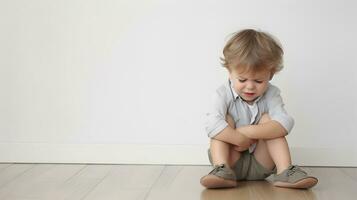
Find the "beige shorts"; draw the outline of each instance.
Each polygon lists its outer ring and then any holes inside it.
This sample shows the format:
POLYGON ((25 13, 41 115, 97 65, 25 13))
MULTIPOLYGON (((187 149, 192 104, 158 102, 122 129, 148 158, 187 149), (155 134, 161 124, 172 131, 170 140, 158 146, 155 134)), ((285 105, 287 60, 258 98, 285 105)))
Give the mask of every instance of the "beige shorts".
MULTIPOLYGON (((267 169, 263 166, 255 159, 254 154, 249 153, 248 149, 247 151, 241 152, 241 156, 239 160, 234 164, 233 169, 236 174, 237 178, 237 180, 263 180, 269 176, 274 173, 276 173, 276 169, 271 170, 267 169)), ((212 164, 212 160, 210 151, 208 148, 208 156, 211 164, 212 164)))

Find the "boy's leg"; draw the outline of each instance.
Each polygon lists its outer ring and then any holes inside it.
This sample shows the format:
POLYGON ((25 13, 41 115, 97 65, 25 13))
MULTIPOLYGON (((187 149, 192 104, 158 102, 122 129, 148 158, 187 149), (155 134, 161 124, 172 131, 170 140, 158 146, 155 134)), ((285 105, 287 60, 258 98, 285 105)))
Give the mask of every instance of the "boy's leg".
POLYGON ((229 156, 230 150, 230 145, 227 143, 215 139, 211 139, 210 142, 210 149, 212 161, 212 164, 215 165, 225 164, 228 165, 229 156))
MULTIPOLYGON (((276 165, 277 171, 277 175, 273 177, 276 179, 274 185, 283 187, 300 188, 308 188, 316 185, 317 181, 316 177, 309 177, 306 172, 305 172, 297 166, 292 166, 290 153, 287 141, 285 137, 281 137, 279 138, 271 139, 262 141, 262 139, 258 144, 254 156, 258 162, 268 169, 270 169, 273 167, 272 162, 276 165)), ((266 114, 262 116, 260 123, 264 123, 271 118, 266 114)))
MULTIPOLYGON (((233 168, 236 163, 240 158, 241 157, 241 153, 235 150, 233 145, 229 145, 230 147, 229 152, 228 163, 231 168, 233 168)), ((226 118, 227 122, 230 127, 235 128, 236 128, 235 123, 232 117, 228 114, 227 113, 226 118)))
POLYGON ((263 140, 259 140, 254 152, 254 157, 257 161, 258 162, 265 168, 269 170, 273 170, 275 168, 275 164, 273 160, 270 155, 270 154, 266 145, 266 142, 263 140))
MULTIPOLYGON (((235 163, 240 157, 241 153, 237 151, 234 150, 233 145, 224 142, 219 140, 211 139, 210 146, 211 156, 213 164, 213 165, 226 164, 232 168, 235 163)), ((233 119, 230 115, 226 114, 226 120, 229 126, 233 128, 235 128, 235 124, 233 119)))
POLYGON ((212 163, 214 168, 209 174, 202 177, 200 181, 200 182, 204 187, 209 188, 224 188, 235 187, 237 186, 236 177, 236 176, 233 170, 231 169, 230 164, 229 155, 230 157, 230 145, 227 143, 218 140, 212 139, 211 138, 211 143, 209 152, 210 152, 212 163))
POLYGON ((289 149, 286 138, 284 137, 280 137, 273 139, 265 140, 266 145, 271 158, 275 164, 277 169, 277 173, 279 174, 289 167, 290 165, 291 167, 291 158, 289 149))
MULTIPOLYGON (((280 173, 291 165, 291 158, 289 148, 285 137, 279 137, 281 138, 276 138, 262 141, 261 139, 258 145, 254 154, 257 160, 262 164, 270 169, 272 167, 272 163, 271 162, 275 163, 277 170, 278 175, 280 173)), ((271 119, 270 118, 268 114, 264 114, 259 122, 259 123, 263 123, 267 122, 271 119)))
MULTIPOLYGON (((231 168, 235 162, 240 157, 240 153, 233 150, 232 145, 215 139, 211 139, 210 144, 210 153, 212 161, 214 168, 209 174, 201 178, 200 182, 204 187, 209 188, 219 188, 234 187, 237 185, 235 173, 231 168)), ((234 128, 234 123, 232 119, 227 117, 227 121, 230 126, 234 128)))

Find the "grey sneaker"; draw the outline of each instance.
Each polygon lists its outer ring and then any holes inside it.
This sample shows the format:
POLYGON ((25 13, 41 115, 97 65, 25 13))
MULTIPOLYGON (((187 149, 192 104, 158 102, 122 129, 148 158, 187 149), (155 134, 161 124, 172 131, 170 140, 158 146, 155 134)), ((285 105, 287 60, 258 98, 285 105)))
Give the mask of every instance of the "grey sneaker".
POLYGON ((214 166, 214 169, 207 175, 201 178, 200 182, 204 187, 209 188, 224 188, 235 187, 237 186, 236 177, 236 176, 233 170, 227 166, 223 164, 222 165, 218 165, 214 166))
POLYGON ((273 177, 273 184, 274 186, 283 187, 293 188, 304 189, 310 188, 316 185, 318 181, 318 179, 309 175, 299 167, 295 165, 291 165, 290 167, 279 174, 275 174, 273 177))

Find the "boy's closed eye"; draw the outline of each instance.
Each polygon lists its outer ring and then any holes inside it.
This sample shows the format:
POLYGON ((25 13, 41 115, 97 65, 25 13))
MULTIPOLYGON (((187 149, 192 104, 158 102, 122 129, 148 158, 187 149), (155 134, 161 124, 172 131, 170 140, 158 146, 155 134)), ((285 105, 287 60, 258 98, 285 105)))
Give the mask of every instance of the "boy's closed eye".
MULTIPOLYGON (((243 83, 248 79, 238 79, 239 82, 243 83)), ((255 80, 255 82, 259 84, 263 83, 263 81, 261 80, 255 80)))
POLYGON ((246 81, 246 79, 238 79, 238 81, 242 83, 246 81))

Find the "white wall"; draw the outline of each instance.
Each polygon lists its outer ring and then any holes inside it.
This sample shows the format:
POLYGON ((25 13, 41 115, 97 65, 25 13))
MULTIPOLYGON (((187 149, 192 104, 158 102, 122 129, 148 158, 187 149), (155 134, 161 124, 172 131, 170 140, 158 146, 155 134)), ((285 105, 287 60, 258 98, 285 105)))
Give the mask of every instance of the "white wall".
POLYGON ((288 137, 295 163, 304 165, 357 166, 356 127, 357 117, 356 96, 357 76, 357 63, 355 54, 357 50, 356 3, 352 1, 306 1, 278 1, 198 0, 194 1, 136 0, 56 0, 0 0, 0 9, 0 162, 43 162, 136 163, 207 164, 206 151, 208 140, 203 128, 204 114, 208 106, 207 100, 216 87, 225 81, 227 73, 219 64, 222 49, 230 34, 242 28, 258 28, 269 32, 279 38, 285 48, 285 68, 272 82, 280 86, 288 111, 295 117, 296 125, 292 133, 288 137))

